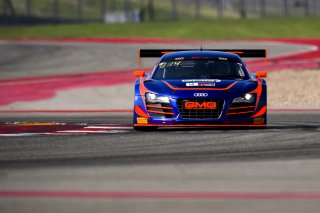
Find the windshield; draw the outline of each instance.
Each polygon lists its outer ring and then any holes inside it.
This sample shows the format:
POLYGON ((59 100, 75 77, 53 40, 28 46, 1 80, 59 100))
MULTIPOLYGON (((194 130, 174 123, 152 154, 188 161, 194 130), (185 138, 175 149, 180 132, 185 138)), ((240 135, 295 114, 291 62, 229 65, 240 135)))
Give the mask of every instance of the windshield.
POLYGON ((242 79, 246 76, 242 67, 242 64, 233 61, 229 61, 225 58, 213 59, 207 58, 191 59, 179 58, 174 59, 168 59, 165 61, 161 61, 158 65, 153 76, 153 79, 161 80, 172 79, 242 79))

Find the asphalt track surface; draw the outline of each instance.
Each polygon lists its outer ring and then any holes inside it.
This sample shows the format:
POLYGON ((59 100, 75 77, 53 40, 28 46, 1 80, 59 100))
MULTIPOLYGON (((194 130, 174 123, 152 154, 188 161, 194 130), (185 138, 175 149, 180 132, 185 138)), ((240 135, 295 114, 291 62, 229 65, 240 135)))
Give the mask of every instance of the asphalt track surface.
MULTIPOLYGON (((2 146, 0 158, 2 168, 11 165, 25 164, 29 166, 34 165, 48 164, 68 160, 62 164, 67 165, 83 161, 89 164, 92 160, 95 165, 95 159, 108 158, 103 164, 110 165, 120 163, 128 164, 163 162, 184 162, 200 155, 198 160, 207 162, 213 159, 224 157, 228 160, 242 160, 247 157, 253 160, 260 154, 259 160, 264 159, 268 160, 276 158, 315 158, 320 157, 320 112, 295 112, 287 113, 279 112, 269 114, 269 123, 267 129, 229 128, 161 128, 155 131, 135 131, 130 127, 123 132, 107 134, 87 135, 59 135, 20 137, 1 137, 2 146), (97 152, 86 152, 86 150, 78 140, 85 141, 87 137, 91 144, 87 148, 95 148, 97 152), (231 147, 222 152, 214 149, 218 142, 222 145, 232 143, 231 147), (253 143, 251 152, 245 143, 253 143), (58 146, 59 143, 68 144, 69 150, 64 146, 58 146), (42 143, 38 151, 32 148, 42 143), (252 151, 259 151, 260 148, 261 152, 251 156, 252 151), (222 153, 236 154, 228 157, 222 153), (281 146, 286 145, 291 144, 286 148, 281 146), (78 147, 80 152, 74 152, 78 147), (194 156, 195 147, 198 147, 194 156), (57 137, 56 142, 51 141, 57 137), (167 142, 175 142, 173 145, 167 142), (151 148, 156 145, 157 149, 151 148), (211 145, 212 150, 208 149, 211 145)), ((48 122, 46 121, 64 122, 69 124, 78 123, 123 125, 131 126, 131 114, 117 115, 82 116, 46 117, 26 117, 0 118, 7 122, 19 120, 19 121, 48 122)))
MULTIPOLYGON (((138 132, 131 129, 121 133, 90 134, 25 136, 0 138, 0 202, 1 212, 58 212, 62 211, 87 212, 161 212, 165 211, 176 212, 210 212, 214 209, 220 212, 302 212, 318 212, 320 205, 320 112, 274 112, 269 114, 269 126, 265 129, 225 129, 215 128, 195 129, 165 128, 150 132, 138 132)), ((43 122, 50 121, 71 123, 110 124, 126 125, 131 123, 131 114, 90 115, 62 116, 8 116, 0 121, 10 122, 18 120, 43 122)))

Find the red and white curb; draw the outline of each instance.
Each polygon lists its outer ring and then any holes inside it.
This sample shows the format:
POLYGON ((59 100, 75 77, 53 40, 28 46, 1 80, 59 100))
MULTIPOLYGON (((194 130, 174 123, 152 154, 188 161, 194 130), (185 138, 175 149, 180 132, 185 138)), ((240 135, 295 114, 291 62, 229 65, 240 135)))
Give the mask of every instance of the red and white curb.
POLYGON ((77 130, 71 130, 57 131, 57 133, 70 133, 72 134, 77 133, 81 134, 81 133, 85 134, 100 133, 110 133, 108 134, 117 133, 121 133, 128 132, 128 130, 132 130, 132 127, 123 126, 90 126, 77 130))
POLYGON ((83 123, 79 124, 71 123, 66 123, 44 122, 15 122, 13 123, 8 123, 0 124, 0 136, 4 136, 8 137, 13 136, 25 136, 48 135, 70 135, 93 134, 111 134, 126 133, 132 130, 132 127, 128 125, 110 124, 89 124, 83 123))

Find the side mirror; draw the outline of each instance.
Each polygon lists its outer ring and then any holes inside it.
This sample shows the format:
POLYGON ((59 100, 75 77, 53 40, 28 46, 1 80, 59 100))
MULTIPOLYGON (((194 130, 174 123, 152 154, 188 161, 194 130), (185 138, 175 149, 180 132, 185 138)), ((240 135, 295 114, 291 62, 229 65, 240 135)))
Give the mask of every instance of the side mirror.
POLYGON ((256 72, 256 76, 259 77, 267 77, 267 72, 265 71, 258 71, 260 72, 256 72))
POLYGON ((139 77, 144 77, 145 75, 145 71, 135 71, 134 73, 134 77, 138 78, 139 77))

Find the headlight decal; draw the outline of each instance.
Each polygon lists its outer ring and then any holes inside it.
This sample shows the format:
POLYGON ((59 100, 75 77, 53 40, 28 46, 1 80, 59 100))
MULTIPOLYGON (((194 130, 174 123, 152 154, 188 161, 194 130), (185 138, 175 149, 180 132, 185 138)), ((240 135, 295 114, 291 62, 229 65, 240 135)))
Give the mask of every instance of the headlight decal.
POLYGON ((143 99, 143 104, 145 109, 146 108, 145 103, 145 93, 150 92, 152 92, 146 88, 144 84, 144 78, 141 77, 140 79, 140 83, 139 86, 141 98, 143 99))
POLYGON ((148 92, 146 94, 145 92, 146 100, 147 102, 154 103, 165 103, 169 104, 170 102, 170 101, 169 97, 165 96, 162 96, 154 93, 148 92))
POLYGON ((254 103, 256 99, 256 95, 257 94, 247 93, 243 95, 234 99, 232 102, 233 103, 254 103))
POLYGON ((145 94, 146 98, 146 108, 148 112, 151 116, 156 116, 161 117, 172 118, 174 115, 173 109, 171 105, 169 97, 165 96, 161 96, 157 94, 153 93, 147 93, 145 94))
POLYGON ((256 93, 257 95, 256 99, 256 103, 255 108, 257 108, 258 104, 259 103, 262 91, 262 83, 263 79, 261 78, 257 78, 257 84, 258 84, 255 90, 254 90, 249 93, 256 93))

